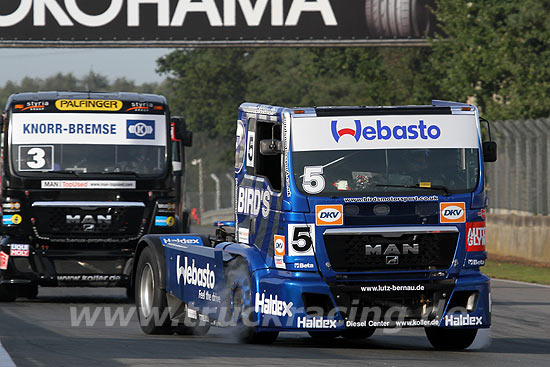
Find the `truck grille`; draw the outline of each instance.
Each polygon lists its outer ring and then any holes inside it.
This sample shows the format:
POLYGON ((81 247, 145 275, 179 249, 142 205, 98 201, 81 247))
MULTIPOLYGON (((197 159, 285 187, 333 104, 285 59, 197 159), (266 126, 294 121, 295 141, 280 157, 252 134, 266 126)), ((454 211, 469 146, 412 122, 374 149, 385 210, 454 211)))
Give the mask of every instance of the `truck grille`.
POLYGON ((426 270, 445 269, 450 267, 455 253, 458 237, 458 232, 451 233, 426 233, 404 234, 399 237, 385 237, 381 235, 374 234, 323 234, 325 245, 332 268, 338 272, 349 272, 401 270, 426 270))
POLYGON ((62 238, 103 238, 107 237, 115 239, 133 237, 137 236, 141 228, 144 208, 136 207, 94 208, 85 209, 74 207, 40 207, 36 208, 35 227, 36 234, 40 237, 52 240, 62 238))

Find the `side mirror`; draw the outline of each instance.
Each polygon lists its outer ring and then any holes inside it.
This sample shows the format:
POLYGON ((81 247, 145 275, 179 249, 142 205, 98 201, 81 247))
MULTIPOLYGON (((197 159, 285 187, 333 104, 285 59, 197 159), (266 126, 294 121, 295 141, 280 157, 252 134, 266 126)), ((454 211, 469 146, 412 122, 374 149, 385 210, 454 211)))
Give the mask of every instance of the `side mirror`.
POLYGON ((496 142, 490 141, 488 142, 483 142, 482 146, 484 163, 485 162, 495 162, 497 159, 497 146, 496 142))
POLYGON ((282 143, 280 140, 274 139, 264 139, 260 141, 260 154, 265 155, 277 155, 282 153, 282 143))
POLYGON ((170 119, 173 126, 173 138, 181 141, 183 145, 188 147, 192 146, 193 137, 193 133, 187 130, 186 123, 184 119, 178 116, 174 116, 170 119))

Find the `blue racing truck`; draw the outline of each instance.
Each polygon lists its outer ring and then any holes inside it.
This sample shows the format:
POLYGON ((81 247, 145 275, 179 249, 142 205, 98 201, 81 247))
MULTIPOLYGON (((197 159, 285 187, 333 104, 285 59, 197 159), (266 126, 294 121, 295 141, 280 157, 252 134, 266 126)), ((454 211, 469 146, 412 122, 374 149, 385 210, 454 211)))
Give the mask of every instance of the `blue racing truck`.
POLYGON ((437 349, 464 349, 474 341, 478 329, 491 327, 490 280, 479 269, 486 261, 485 232, 486 195, 485 188, 484 163, 496 161, 496 143, 489 141, 483 142, 478 110, 474 105, 436 100, 424 106, 287 108, 247 103, 240 105, 236 136, 234 222, 221 222, 214 238, 196 234, 143 236, 136 253, 136 298, 142 330, 147 333, 205 333, 211 325, 234 327, 245 342, 272 343, 281 331, 306 331, 314 338, 368 338, 378 328, 423 327, 431 344, 437 349))

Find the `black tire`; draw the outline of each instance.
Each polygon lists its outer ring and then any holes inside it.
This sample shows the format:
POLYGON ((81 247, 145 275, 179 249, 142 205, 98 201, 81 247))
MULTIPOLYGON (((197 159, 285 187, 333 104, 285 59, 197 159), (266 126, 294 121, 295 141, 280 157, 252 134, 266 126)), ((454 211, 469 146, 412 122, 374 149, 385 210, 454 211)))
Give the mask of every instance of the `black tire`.
POLYGON ((135 295, 138 317, 142 331, 147 334, 173 334, 173 330, 168 310, 165 291, 160 288, 160 268, 151 248, 147 247, 140 254, 136 271, 135 284, 135 295))
POLYGON ((136 297, 135 291, 135 287, 134 285, 130 285, 126 287, 126 295, 129 302, 134 302, 135 300, 135 295, 136 297))
POLYGON ((349 329, 342 332, 342 337, 346 339, 353 340, 357 340, 366 339, 372 336, 376 330, 376 328, 361 328, 359 329, 349 329))
POLYGON ((333 331, 325 331, 327 332, 319 331, 308 331, 308 333, 313 340, 320 342, 325 342, 333 340, 341 336, 341 332, 333 331))
POLYGON ((429 328, 424 328, 429 341, 435 349, 442 350, 463 350, 470 346, 473 342, 477 334, 477 329, 448 329, 433 327, 429 328))
POLYGON ((0 302, 14 302, 17 296, 17 289, 14 285, 10 284, 3 284, 5 285, 0 285, 0 302))
POLYGON ((240 342, 250 344, 271 344, 277 339, 279 332, 257 332, 252 325, 253 306, 252 289, 247 263, 240 256, 228 262, 225 271, 226 280, 225 289, 225 294, 227 298, 225 302, 227 309, 227 320, 233 325, 236 334, 240 342))
POLYGON ((18 285, 17 288, 17 292, 16 290, 17 297, 20 297, 30 299, 36 299, 38 294, 38 285, 34 284, 27 284, 23 285, 18 285))

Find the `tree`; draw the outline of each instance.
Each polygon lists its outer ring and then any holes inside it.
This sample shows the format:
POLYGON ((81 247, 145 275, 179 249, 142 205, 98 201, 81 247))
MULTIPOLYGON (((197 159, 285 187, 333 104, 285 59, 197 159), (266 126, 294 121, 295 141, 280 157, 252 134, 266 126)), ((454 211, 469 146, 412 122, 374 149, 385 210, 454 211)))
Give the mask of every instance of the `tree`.
POLYGON ((436 15, 441 24, 441 31, 433 44, 434 53, 430 59, 435 75, 444 98, 464 101, 471 97, 486 116, 493 119, 510 119, 547 117, 550 113, 550 17, 550 2, 540 0, 505 1, 499 0, 479 0, 466 3, 460 0, 438 0, 436 15))

